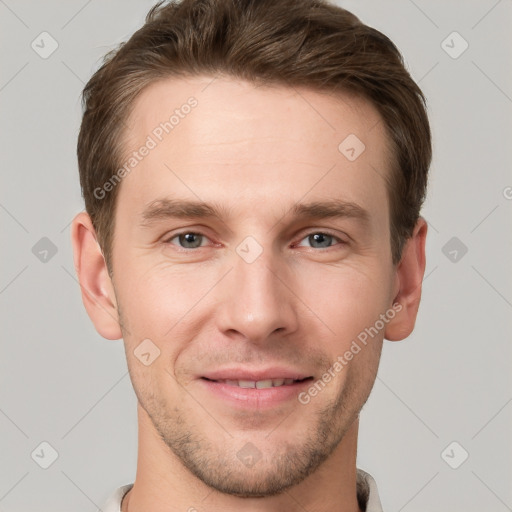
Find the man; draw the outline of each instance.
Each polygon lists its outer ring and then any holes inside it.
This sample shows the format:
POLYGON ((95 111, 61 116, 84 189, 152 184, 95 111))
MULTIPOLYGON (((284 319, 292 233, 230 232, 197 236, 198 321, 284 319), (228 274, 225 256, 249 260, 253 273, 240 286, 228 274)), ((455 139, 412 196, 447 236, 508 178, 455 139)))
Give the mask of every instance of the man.
POLYGON ((394 341, 406 338, 414 329, 425 266, 426 221, 418 214, 425 196, 431 153, 431 136, 422 93, 403 66, 399 51, 386 37, 341 8, 316 0, 187 0, 154 6, 143 27, 115 52, 111 52, 84 89, 85 110, 78 142, 80 179, 87 212, 76 215, 72 227, 73 256, 85 307, 98 332, 107 339, 123 338, 130 375, 138 401, 139 447, 135 482, 117 489, 103 510, 128 512, 159 511, 303 511, 375 512, 382 510, 375 479, 356 465, 359 414, 374 385, 384 338, 394 341))

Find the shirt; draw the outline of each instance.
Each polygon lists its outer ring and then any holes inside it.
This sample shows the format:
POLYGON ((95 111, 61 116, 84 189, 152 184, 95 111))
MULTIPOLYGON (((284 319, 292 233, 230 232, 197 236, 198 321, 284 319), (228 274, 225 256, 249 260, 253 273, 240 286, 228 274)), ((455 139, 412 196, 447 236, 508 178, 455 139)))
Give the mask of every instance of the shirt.
MULTIPOLYGON (((361 509, 365 512, 383 512, 376 483, 373 477, 368 473, 360 469, 357 469, 357 498, 361 509)), ((133 484, 128 484, 118 488, 110 497, 102 508, 103 512, 121 512, 121 502, 126 493, 133 487, 133 484)))

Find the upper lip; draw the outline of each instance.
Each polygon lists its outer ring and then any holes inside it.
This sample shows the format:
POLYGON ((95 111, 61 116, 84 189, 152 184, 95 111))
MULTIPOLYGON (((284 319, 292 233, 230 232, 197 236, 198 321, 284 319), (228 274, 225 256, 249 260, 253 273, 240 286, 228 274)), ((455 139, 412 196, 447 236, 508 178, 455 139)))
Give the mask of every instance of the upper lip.
POLYGON ((272 367, 270 368, 261 369, 239 368, 226 368, 213 371, 202 374, 201 377, 213 380, 238 380, 257 381, 273 379, 285 379, 290 378, 296 380, 301 380, 312 376, 311 375, 294 369, 282 367, 272 367))

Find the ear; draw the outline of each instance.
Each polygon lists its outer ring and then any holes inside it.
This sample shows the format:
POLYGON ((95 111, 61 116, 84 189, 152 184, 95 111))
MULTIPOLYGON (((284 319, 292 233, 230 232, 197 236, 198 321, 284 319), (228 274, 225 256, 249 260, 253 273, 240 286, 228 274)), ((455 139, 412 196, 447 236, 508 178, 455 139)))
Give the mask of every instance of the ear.
POLYGON ((385 331, 384 338, 391 341, 399 341, 410 335, 414 328, 420 301, 426 262, 425 251, 425 245, 428 225, 424 218, 419 217, 412 234, 404 246, 401 260, 396 269, 395 282, 395 290, 393 304, 397 303, 401 305, 394 318, 387 323, 385 331))
POLYGON ((76 271, 81 289, 82 300, 89 316, 99 334, 106 339, 115 340, 122 338, 122 332, 120 326, 114 289, 109 275, 104 257, 98 242, 92 222, 87 213, 81 212, 72 220, 71 233, 75 271, 76 271))

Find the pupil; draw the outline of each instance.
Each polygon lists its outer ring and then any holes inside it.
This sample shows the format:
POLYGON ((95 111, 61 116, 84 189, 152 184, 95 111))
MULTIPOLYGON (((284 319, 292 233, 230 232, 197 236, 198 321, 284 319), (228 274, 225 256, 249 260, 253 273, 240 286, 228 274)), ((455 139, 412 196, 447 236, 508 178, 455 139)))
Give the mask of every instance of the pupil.
POLYGON ((197 247, 198 246, 197 241, 197 239, 194 243, 194 239, 197 235, 194 233, 187 233, 184 235, 182 235, 185 244, 192 244, 193 247, 197 247))
POLYGON ((328 245, 330 235, 326 235, 321 233, 318 233, 311 236, 313 237, 315 243, 316 242, 322 244, 322 241, 325 245, 326 241, 328 245))

